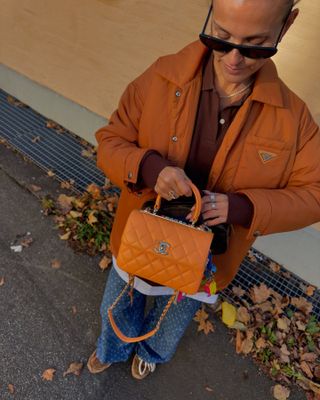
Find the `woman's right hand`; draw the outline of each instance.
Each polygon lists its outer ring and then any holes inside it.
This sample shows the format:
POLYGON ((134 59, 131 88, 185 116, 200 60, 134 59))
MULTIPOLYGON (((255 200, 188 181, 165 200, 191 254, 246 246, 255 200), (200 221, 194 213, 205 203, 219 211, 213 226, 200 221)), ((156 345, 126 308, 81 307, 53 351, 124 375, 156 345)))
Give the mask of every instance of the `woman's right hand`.
POLYGON ((177 198, 181 196, 192 196, 192 192, 190 184, 191 182, 185 173, 183 169, 176 167, 167 166, 160 173, 157 180, 154 190, 163 198, 167 200, 172 200, 177 198))

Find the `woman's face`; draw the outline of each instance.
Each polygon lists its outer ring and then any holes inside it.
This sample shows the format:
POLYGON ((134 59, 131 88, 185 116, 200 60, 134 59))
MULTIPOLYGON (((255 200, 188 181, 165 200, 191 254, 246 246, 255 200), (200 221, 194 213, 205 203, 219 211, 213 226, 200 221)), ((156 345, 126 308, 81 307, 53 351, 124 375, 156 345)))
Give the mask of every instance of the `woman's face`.
MULTIPOLYGON (((211 31, 211 35, 236 44, 255 45, 273 47, 276 42, 282 27, 285 17, 286 10, 283 6, 283 0, 214 0, 213 9, 211 31)), ((228 53, 214 51, 215 67, 227 82, 232 83, 240 83, 246 81, 266 63, 267 59, 252 59, 242 56, 238 50, 234 49, 228 53)))

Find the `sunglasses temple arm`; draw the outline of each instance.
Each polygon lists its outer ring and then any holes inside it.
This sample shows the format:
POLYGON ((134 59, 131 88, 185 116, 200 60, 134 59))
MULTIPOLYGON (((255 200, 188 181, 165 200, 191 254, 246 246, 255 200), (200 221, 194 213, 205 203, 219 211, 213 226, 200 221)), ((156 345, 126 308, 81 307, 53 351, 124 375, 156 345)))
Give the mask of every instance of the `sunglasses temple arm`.
POLYGON ((212 11, 213 6, 211 5, 213 4, 211 4, 208 15, 207 16, 203 29, 201 33, 204 34, 207 27, 208 22, 212 11))

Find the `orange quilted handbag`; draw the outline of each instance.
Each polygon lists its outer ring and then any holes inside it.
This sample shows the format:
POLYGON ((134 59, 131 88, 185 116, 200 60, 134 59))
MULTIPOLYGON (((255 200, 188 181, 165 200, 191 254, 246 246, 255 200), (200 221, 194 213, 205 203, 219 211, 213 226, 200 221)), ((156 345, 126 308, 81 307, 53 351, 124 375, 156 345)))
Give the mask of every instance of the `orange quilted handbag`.
POLYGON ((161 196, 157 197, 153 211, 143 210, 133 210, 129 216, 122 236, 117 261, 118 266, 129 274, 130 278, 128 284, 123 290, 108 311, 109 320, 115 332, 122 341, 129 342, 135 342, 143 340, 153 335, 159 329, 161 322, 172 303, 178 291, 188 294, 194 294, 198 291, 206 265, 211 243, 213 238, 212 232, 203 226, 199 227, 195 226, 201 212, 201 196, 196 186, 191 184, 192 190, 195 197, 195 205, 191 223, 189 224, 156 214, 161 206, 161 196), (112 311, 129 286, 133 286, 134 275, 174 289, 175 293, 171 297, 155 329, 145 335, 135 338, 129 338, 120 332, 113 318, 112 311))

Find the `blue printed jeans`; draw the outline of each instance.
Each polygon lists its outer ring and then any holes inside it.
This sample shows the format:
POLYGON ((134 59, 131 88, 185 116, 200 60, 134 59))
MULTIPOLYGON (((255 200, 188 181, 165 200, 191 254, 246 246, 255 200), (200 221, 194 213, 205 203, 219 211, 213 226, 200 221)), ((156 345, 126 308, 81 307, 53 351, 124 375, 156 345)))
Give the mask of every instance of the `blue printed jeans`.
MULTIPOLYGON (((101 363, 110 363, 126 361, 134 351, 143 360, 150 363, 164 363, 169 361, 175 353, 178 344, 190 322, 201 305, 199 301, 189 298, 185 298, 177 304, 173 304, 163 320, 159 330, 155 335, 148 339, 137 343, 126 343, 120 340, 115 334, 108 320, 107 311, 122 290, 126 283, 121 279, 115 269, 112 267, 109 274, 100 310, 102 321, 102 328, 97 345, 97 356, 101 363)), ((153 296, 154 300, 153 306, 145 317, 146 296, 135 289, 133 291, 133 302, 131 306, 130 296, 126 293, 121 299, 113 311, 114 318, 121 331, 127 336, 137 336, 145 334, 154 328, 170 296, 153 296)))

